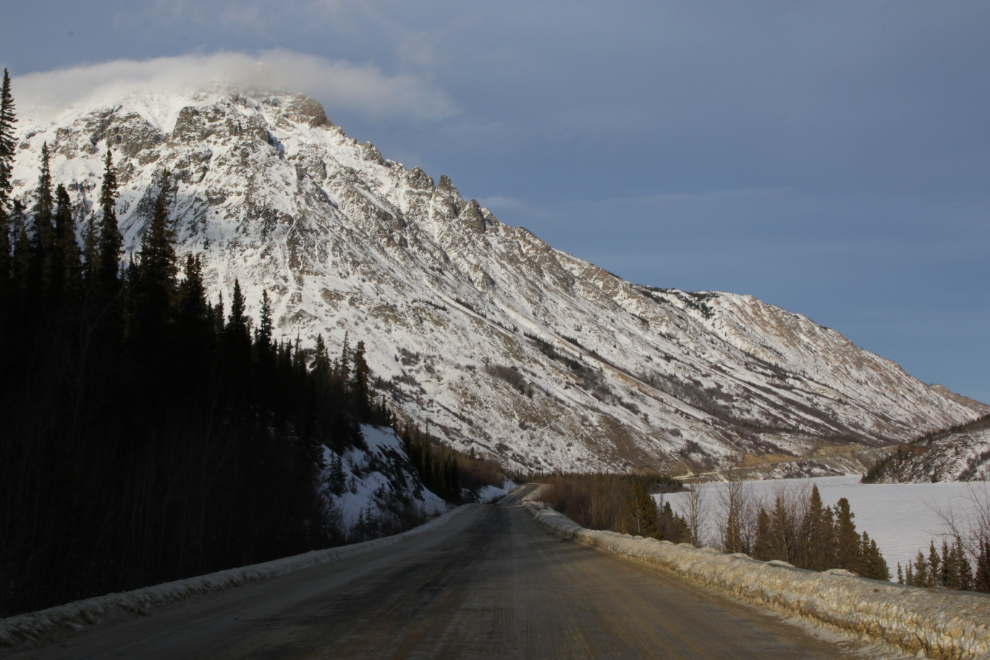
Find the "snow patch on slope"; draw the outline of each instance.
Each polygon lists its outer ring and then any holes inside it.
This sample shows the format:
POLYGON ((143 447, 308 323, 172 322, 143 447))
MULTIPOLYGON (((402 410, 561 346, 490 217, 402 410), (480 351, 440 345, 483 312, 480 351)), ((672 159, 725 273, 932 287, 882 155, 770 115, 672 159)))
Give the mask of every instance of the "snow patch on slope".
POLYGON ((193 92, 128 97, 75 109, 39 123, 25 110, 13 174, 15 194, 30 209, 42 142, 50 145, 54 182, 67 184, 80 225, 93 219, 106 149, 113 149, 122 187, 117 209, 127 250, 137 250, 148 215, 149 187, 158 169, 169 166, 180 181, 176 207, 180 252, 203 255, 205 281, 213 298, 240 282, 251 314, 257 315, 263 289, 274 301, 277 340, 300 341, 310 348, 321 333, 331 352, 339 352, 345 332, 365 341, 367 361, 396 412, 462 450, 497 458, 505 467, 528 470, 710 469, 735 463, 744 453, 804 455, 823 443, 857 441, 866 446, 886 445, 974 419, 977 413, 906 375, 897 365, 855 347, 839 334, 747 296, 650 288, 630 284, 588 262, 554 249, 523 228, 505 226, 475 200, 464 200, 448 177, 434 178, 383 157, 371 143, 360 144, 331 123, 314 100, 288 93, 235 93, 218 86, 193 92))
POLYGON ((352 532, 362 520, 371 520, 395 513, 396 502, 407 500, 419 515, 431 518, 449 509, 450 505, 420 484, 418 475, 412 472, 402 441, 392 428, 361 425, 361 431, 368 449, 352 448, 340 456, 324 446, 322 481, 324 485, 322 493, 329 506, 340 513, 342 527, 346 533, 352 532), (336 494, 325 485, 333 480, 333 466, 339 462, 344 476, 344 491, 336 494))

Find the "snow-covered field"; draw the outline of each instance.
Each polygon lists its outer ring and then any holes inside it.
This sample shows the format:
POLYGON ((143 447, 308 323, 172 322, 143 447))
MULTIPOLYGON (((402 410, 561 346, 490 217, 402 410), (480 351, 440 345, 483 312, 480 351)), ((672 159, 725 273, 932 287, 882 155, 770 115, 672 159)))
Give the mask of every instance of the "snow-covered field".
MULTIPOLYGON (((812 483, 817 483, 824 505, 833 505, 842 497, 848 498, 858 532, 866 531, 877 543, 895 577, 898 561, 903 566, 922 549, 926 555, 933 535, 940 544, 938 535, 946 531, 938 512, 952 510, 957 516, 971 512, 975 506, 969 496, 971 487, 982 491, 986 484, 979 482, 970 484, 954 482, 893 484, 861 484, 858 476, 744 482, 756 498, 772 500, 775 489, 784 484, 788 488, 810 490, 812 483)), ((721 484, 707 484, 706 499, 711 509, 708 517, 707 534, 714 537, 717 501, 716 489, 721 488, 721 484)), ((664 496, 676 512, 687 503, 686 493, 677 493, 664 496)))

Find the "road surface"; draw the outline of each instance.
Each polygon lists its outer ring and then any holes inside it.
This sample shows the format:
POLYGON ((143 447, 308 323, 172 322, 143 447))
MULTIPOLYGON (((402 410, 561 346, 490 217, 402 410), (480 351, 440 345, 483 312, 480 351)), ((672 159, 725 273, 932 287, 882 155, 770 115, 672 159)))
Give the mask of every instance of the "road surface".
POLYGON ((494 506, 475 506, 433 532, 349 558, 188 601, 137 620, 87 631, 57 644, 9 657, 54 660, 109 658, 171 659, 464 658, 861 658, 852 646, 829 644, 778 618, 685 581, 552 535, 519 505, 525 489, 494 506))

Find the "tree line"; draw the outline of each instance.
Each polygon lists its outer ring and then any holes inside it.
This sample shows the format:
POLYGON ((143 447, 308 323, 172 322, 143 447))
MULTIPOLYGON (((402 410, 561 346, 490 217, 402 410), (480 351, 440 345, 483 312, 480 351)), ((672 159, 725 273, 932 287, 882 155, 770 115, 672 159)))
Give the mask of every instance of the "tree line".
POLYGON ((681 484, 666 475, 553 474, 534 477, 550 486, 542 498, 551 506, 585 528, 608 530, 680 543, 689 542, 697 546, 711 545, 727 553, 743 553, 761 561, 782 560, 797 567, 818 571, 841 568, 862 576, 883 580, 891 579, 888 567, 875 541, 865 532, 857 532, 848 500, 841 498, 834 507, 824 506, 816 485, 805 498, 783 488, 779 489, 770 502, 758 502, 751 495, 744 481, 731 481, 716 487, 714 503, 707 498, 713 487, 706 484, 693 484, 683 493, 684 503, 680 512, 673 512, 670 501, 664 501, 663 494, 684 490, 681 484), (717 533, 713 539, 705 534, 712 516, 717 533), (660 494, 659 506, 653 494, 660 494))
POLYGON ((273 337, 273 305, 264 291, 257 323, 247 316, 245 295, 236 279, 226 301, 207 298, 201 258, 176 254, 176 224, 170 213, 177 189, 168 170, 158 171, 148 198, 153 200, 139 249, 125 264, 115 208, 119 184, 111 152, 106 151, 100 195, 93 213, 76 218, 65 186, 53 186, 47 144, 42 150, 40 171, 31 209, 11 199, 15 112, 8 74, 4 74, 0 115, 0 480, 0 616, 294 554, 343 542, 343 533, 317 490, 324 445, 339 453, 363 445, 359 423, 391 424, 385 402, 370 395, 363 341, 331 358, 320 335, 315 352, 273 337))
POLYGON ((671 541, 677 543, 689 540, 689 532, 686 520, 673 512, 668 502, 658 509, 652 494, 678 492, 682 487, 678 482, 663 474, 552 473, 519 477, 528 480, 542 482, 549 486, 541 497, 546 503, 578 524, 589 529, 608 530, 671 541))
POLYGON ((932 540, 928 557, 919 550, 915 560, 908 562, 906 567, 897 566, 897 581, 910 586, 990 593, 990 565, 988 565, 988 552, 983 552, 977 559, 976 572, 974 573, 961 540, 957 538, 951 544, 943 539, 940 553, 932 540))

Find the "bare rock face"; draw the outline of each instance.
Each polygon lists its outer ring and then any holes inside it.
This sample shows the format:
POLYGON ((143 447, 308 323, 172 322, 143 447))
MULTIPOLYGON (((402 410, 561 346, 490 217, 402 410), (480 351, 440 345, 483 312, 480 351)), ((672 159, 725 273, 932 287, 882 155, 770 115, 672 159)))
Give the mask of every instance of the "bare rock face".
POLYGON ((526 229, 504 225, 475 200, 465 201, 447 175, 435 182, 424 171, 385 159, 371 143, 360 145, 328 120, 320 104, 305 96, 283 93, 245 94, 211 88, 182 98, 130 97, 84 109, 53 122, 21 121, 13 192, 30 206, 42 142, 54 145, 53 178, 72 192, 80 226, 94 212, 106 149, 113 150, 123 184, 117 210, 127 249, 137 249, 148 217, 149 186, 160 167, 173 169, 180 183, 174 209, 181 252, 202 254, 211 295, 228 294, 237 278, 255 314, 264 289, 275 302, 276 338, 314 343, 318 334, 336 351, 349 331, 352 344, 363 338, 377 387, 400 415, 417 422, 461 448, 495 456, 510 468, 583 470, 676 469, 704 470, 736 464, 745 456, 803 456, 830 445, 883 446, 970 421, 980 414, 974 407, 910 377, 894 363, 860 349, 837 332, 748 296, 710 292, 687 292, 633 285, 583 260, 553 249, 526 229))

